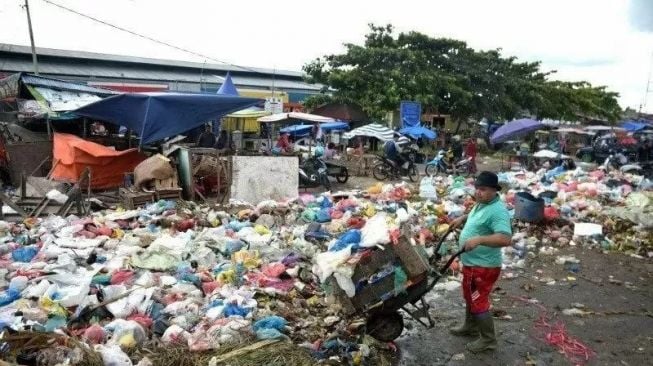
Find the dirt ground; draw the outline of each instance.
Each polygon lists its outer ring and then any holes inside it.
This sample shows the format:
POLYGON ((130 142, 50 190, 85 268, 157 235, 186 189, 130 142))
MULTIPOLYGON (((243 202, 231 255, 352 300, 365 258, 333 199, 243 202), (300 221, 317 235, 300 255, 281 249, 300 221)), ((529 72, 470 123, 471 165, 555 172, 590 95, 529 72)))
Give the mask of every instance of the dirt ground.
MULTIPOLYGON (((402 365, 570 365, 575 363, 544 340, 545 335, 536 326, 536 322, 545 308, 550 323, 563 322, 567 335, 576 339, 594 352, 587 365, 650 365, 653 358, 653 262, 628 256, 621 253, 603 253, 597 249, 587 249, 579 247, 568 247, 551 256, 541 255, 529 260, 524 269, 504 270, 492 297, 496 329, 499 339, 499 350, 476 355, 465 351, 464 345, 473 339, 452 337, 446 330, 461 321, 464 315, 464 305, 460 288, 445 290, 434 290, 427 297, 431 314, 437 323, 433 329, 427 329, 405 315, 406 330, 397 341, 397 364, 402 365), (580 266, 574 274, 554 262, 556 256, 572 254, 580 260, 580 266), (575 306, 590 314, 582 315, 563 315, 562 310, 575 306), (528 303, 520 299, 535 299, 543 308, 528 303)), ((336 185, 335 189, 364 189, 378 182, 372 176, 366 177, 353 177, 346 185, 336 185)), ((501 170, 501 161, 482 158, 478 170, 501 170)))

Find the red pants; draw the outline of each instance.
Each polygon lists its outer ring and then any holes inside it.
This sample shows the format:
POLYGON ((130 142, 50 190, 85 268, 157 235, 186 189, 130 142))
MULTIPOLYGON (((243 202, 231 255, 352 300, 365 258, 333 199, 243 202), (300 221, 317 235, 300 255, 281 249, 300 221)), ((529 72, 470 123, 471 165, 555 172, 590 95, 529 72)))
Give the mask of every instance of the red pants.
POLYGON ((501 267, 491 268, 468 266, 463 266, 463 278, 462 287, 463 295, 467 305, 471 309, 471 313, 476 315, 488 312, 490 307, 490 301, 489 296, 492 290, 494 284, 497 280, 499 276, 501 267))

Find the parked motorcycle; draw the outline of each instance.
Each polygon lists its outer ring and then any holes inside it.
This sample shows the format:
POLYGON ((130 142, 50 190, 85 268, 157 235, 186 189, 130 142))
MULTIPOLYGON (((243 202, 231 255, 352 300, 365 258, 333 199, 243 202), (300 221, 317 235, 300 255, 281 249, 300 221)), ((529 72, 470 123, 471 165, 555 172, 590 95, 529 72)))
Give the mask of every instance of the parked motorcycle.
POLYGON ((319 157, 313 156, 300 163, 299 168, 299 184, 301 188, 313 188, 322 185, 327 190, 331 190, 331 185, 328 176, 328 168, 325 162, 319 157))
POLYGON ((445 160, 445 154, 446 154, 444 150, 439 150, 435 156, 432 161, 427 162, 425 169, 425 175, 430 176, 435 175, 439 173, 452 174, 460 173, 465 174, 473 174, 473 168, 471 158, 466 158, 461 160, 457 162, 452 165, 447 163, 445 160))
POLYGON ((403 157, 406 159, 405 163, 400 167, 393 161, 385 157, 381 157, 379 162, 373 166, 372 173, 377 180, 385 180, 389 178, 393 178, 398 179, 403 176, 407 176, 411 182, 416 182, 419 178, 419 174, 413 159, 412 159, 410 153, 403 157))

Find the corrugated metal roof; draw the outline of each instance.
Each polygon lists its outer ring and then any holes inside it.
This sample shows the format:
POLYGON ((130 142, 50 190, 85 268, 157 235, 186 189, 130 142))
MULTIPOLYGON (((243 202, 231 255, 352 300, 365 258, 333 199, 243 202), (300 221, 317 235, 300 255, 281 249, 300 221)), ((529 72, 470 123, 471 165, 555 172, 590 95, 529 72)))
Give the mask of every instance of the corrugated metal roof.
MULTIPOLYGON (((39 64, 40 73, 51 75, 74 76, 84 76, 102 78, 121 79, 144 80, 151 81, 184 82, 220 84, 224 81, 223 76, 217 75, 212 71, 187 69, 169 70, 159 67, 152 68, 142 65, 116 66, 108 64, 103 66, 91 64, 70 63, 45 59, 40 59, 39 64)), ((264 88, 270 88, 272 84, 272 75, 264 77, 233 75, 232 79, 237 86, 264 88)), ((275 75, 274 88, 316 91, 321 89, 320 85, 307 83, 300 80, 280 79, 279 75, 275 75)), ((0 64, 3 70, 15 72, 31 72, 33 68, 31 60, 26 60, 13 59, 1 60, 2 56, 0 50, 0 64)))
POLYGON ((45 87, 50 89, 70 91, 87 93, 99 95, 109 95, 118 94, 118 93, 110 90, 98 88, 86 85, 60 80, 25 74, 21 77, 22 82, 29 85, 45 87))
MULTIPOLYGON (((299 78, 303 76, 302 72, 283 70, 275 70, 271 69, 221 64, 204 63, 172 60, 168 60, 128 56, 107 54, 79 51, 65 50, 46 48, 37 48, 37 55, 85 60, 91 60, 137 64, 156 65, 170 67, 179 67, 204 69, 210 71, 218 71, 222 73, 229 71, 233 72, 275 74, 281 76, 285 76, 299 78)), ((4 52, 31 55, 31 47, 25 46, 0 43, 0 54, 4 52)))

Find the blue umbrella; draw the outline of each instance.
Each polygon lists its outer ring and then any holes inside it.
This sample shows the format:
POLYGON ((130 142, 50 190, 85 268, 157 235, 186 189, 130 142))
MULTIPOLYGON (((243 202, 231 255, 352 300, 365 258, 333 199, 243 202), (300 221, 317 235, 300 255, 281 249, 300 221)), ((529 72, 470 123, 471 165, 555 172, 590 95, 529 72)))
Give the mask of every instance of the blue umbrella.
POLYGON ((495 131, 490 138, 490 142, 493 144, 501 143, 509 140, 523 136, 540 129, 544 127, 543 123, 530 119, 519 119, 506 123, 495 131))

